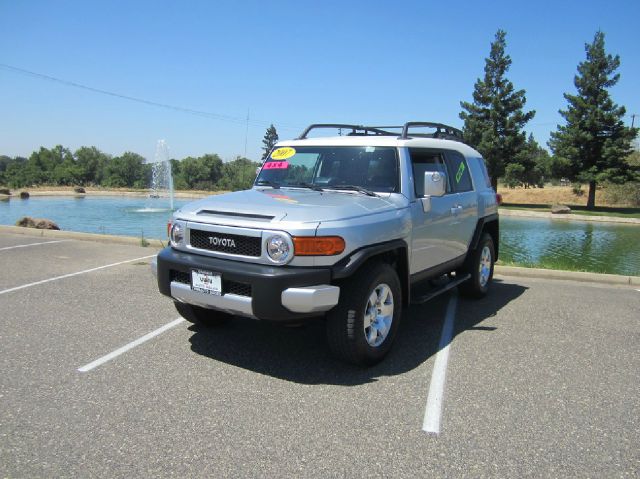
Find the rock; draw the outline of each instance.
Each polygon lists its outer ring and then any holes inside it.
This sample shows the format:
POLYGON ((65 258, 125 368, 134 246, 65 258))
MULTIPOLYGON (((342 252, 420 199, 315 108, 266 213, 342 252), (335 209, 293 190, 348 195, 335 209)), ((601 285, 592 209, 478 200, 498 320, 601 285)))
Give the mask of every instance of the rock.
POLYGON ((16 226, 40 229, 56 230, 60 230, 59 226, 51 220, 38 218, 24 217, 16 222, 16 226))
POLYGON ((74 192, 78 194, 82 194, 86 193, 85 189, 82 187, 74 187, 74 192))
POLYGON ((0 195, 5 195, 10 196, 11 194, 11 193, 10 189, 6 188, 0 188, 0 195))
POLYGON ((567 214, 571 213, 571 208, 565 205, 553 205, 551 208, 551 213, 554 214, 567 214))
POLYGON ((30 195, 28 192, 24 191, 21 192, 20 193, 20 198, 23 199, 27 199, 31 196, 30 195))

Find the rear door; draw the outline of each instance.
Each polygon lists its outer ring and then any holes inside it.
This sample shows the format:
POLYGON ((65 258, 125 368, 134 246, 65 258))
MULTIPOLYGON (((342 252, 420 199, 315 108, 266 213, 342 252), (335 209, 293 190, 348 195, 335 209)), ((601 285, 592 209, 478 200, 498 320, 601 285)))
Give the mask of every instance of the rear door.
POLYGON ((455 220, 453 224, 453 235, 452 239, 455 243, 454 247, 457 251, 459 256, 466 253, 471 241, 477 222, 478 215, 477 194, 474 188, 470 171, 469 166, 464 156, 459 152, 452 150, 448 150, 445 154, 445 160, 447 168, 450 185, 455 200, 451 210, 454 214, 455 220))

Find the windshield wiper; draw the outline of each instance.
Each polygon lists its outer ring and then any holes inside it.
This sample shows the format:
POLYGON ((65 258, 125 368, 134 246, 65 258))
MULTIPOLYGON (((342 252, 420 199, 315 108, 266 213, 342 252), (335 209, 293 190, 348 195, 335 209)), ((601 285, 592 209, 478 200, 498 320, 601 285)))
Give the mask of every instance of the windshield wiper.
POLYGON ((257 186, 270 186, 275 189, 279 189, 280 188, 280 184, 269 180, 263 180, 265 179, 261 180, 258 180, 256 183, 257 186))
POLYGON ((305 182, 301 182, 303 183, 293 184, 289 184, 286 186, 291 187, 296 187, 307 188, 311 189, 315 191, 323 191, 325 190, 321 187, 317 185, 305 182))
POLYGON ((373 192, 372 191, 360 186, 354 185, 336 185, 338 186, 333 186, 330 188, 337 190, 345 190, 356 191, 364 194, 369 196, 373 196, 376 197, 377 195, 373 192))

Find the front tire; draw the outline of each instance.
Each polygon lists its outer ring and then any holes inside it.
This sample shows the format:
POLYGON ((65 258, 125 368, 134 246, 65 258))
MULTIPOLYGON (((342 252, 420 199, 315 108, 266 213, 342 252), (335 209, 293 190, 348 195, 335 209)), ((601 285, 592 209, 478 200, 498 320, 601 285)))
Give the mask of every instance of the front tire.
POLYGON ((370 366, 382 360, 391 348, 399 325, 402 309, 402 298, 400 282, 397 273, 388 263, 373 263, 365 266, 351 278, 342 284, 339 304, 327 314, 327 334, 329 346, 334 355, 350 363, 362 366, 370 366))
POLYGON ((471 273, 471 278, 459 286, 459 289, 462 294, 469 297, 479 298, 484 297, 487 293, 493 277, 495 258, 495 250, 492 237, 488 233, 484 233, 475 249, 471 251, 468 263, 461 273, 464 274, 471 273))
POLYGON ((175 308, 183 318, 192 323, 202 325, 209 327, 218 327, 224 325, 230 320, 232 316, 226 313, 196 306, 185 303, 174 301, 175 308))

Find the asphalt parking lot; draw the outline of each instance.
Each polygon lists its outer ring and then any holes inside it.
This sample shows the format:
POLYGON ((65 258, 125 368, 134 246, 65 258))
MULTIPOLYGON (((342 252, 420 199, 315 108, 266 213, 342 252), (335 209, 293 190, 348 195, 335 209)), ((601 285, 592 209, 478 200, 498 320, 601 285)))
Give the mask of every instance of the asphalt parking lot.
POLYGON ((640 292, 634 287, 579 283, 571 281, 498 277, 490 295, 479 302, 448 296, 406 311, 395 348, 383 363, 368 370, 346 366, 329 356, 321 320, 299 328, 287 328, 239 318, 223 329, 204 329, 179 320, 170 300, 159 295, 148 265, 155 249, 75 240, 60 240, 2 232, 0 244, 0 477, 520 477, 637 477, 640 473, 640 292), (425 430, 429 394, 436 396, 438 432, 425 430), (433 392, 435 371, 446 374, 442 396, 433 392), (451 317, 452 342, 440 344, 446 317, 451 317))

